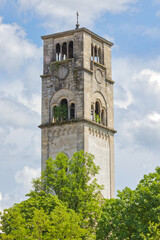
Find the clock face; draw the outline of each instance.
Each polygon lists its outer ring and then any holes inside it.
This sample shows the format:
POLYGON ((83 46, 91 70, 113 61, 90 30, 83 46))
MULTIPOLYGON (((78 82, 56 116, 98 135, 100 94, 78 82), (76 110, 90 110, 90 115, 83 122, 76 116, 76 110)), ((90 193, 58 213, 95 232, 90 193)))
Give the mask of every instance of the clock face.
POLYGON ((96 79, 99 84, 101 84, 103 79, 102 72, 100 69, 97 69, 96 72, 96 79))
POLYGON ((66 77, 68 74, 68 68, 64 66, 59 66, 58 73, 58 77, 61 79, 67 78, 66 77))

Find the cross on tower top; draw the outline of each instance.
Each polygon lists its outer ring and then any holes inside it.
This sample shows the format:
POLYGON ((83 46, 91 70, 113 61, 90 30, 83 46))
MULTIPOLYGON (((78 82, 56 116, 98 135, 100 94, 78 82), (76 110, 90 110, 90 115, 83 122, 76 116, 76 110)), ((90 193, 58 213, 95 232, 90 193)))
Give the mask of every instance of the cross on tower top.
POLYGON ((80 28, 78 27, 80 26, 78 21, 79 19, 78 20, 79 15, 78 10, 76 14, 77 16, 77 20, 76 29, 80 28))

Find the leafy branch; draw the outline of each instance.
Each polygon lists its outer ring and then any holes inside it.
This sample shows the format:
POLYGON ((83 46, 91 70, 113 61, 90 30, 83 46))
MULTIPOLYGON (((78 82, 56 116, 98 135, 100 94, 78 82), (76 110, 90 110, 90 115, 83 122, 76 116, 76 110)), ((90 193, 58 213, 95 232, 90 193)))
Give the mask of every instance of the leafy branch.
POLYGON ((54 120, 55 122, 59 122, 64 121, 68 119, 68 109, 66 105, 58 105, 60 106, 55 106, 53 109, 53 114, 54 120))

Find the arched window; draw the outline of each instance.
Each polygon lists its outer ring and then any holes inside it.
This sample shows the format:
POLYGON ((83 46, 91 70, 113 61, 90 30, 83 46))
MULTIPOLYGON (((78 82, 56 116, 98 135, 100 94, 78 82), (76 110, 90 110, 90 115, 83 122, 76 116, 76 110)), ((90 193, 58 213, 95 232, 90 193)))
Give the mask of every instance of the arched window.
POLYGON ((95 121, 98 123, 100 123, 100 105, 98 101, 96 101, 95 106, 95 121))
POLYGON ((68 103, 67 98, 66 100, 65 98, 61 100, 60 107, 61 116, 61 120, 67 120, 68 118, 68 103))
POLYGON ((101 116, 101 124, 104 125, 105 125, 104 113, 104 109, 102 109, 101 116))
POLYGON ((75 104, 73 102, 70 107, 70 119, 74 119, 75 117, 75 104))
POLYGON ((99 48, 98 53, 98 63, 101 63, 101 48, 99 48))
POLYGON ((91 105, 91 120, 94 121, 94 107, 95 106, 91 105))
POLYGON ((94 59, 97 63, 98 59, 98 53, 97 46, 95 46, 95 57, 94 59))
POLYGON ((57 113, 57 109, 58 111, 57 106, 54 106, 52 109, 52 121, 55 122, 58 120, 57 116, 58 118, 57 113))
POLYGON ((62 60, 65 60, 67 57, 67 46, 66 41, 64 44, 63 42, 62 49, 62 60))
POLYGON ((69 58, 73 58, 73 41, 70 41, 69 46, 69 58))
POLYGON ((94 59, 93 55, 94 47, 93 49, 93 44, 91 44, 91 58, 92 62, 94 59))
POLYGON ((59 42, 56 46, 56 61, 60 61, 61 59, 60 46, 59 42))

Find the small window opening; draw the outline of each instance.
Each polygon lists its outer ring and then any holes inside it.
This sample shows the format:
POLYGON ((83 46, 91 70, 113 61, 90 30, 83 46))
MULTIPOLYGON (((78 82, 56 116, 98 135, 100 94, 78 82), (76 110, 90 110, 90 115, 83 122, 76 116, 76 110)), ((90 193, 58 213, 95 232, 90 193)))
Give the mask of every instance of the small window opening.
POLYGON ((56 46, 56 61, 60 61, 61 59, 60 46, 59 42, 56 46))
POLYGON ((54 106, 52 112, 52 117, 53 117, 52 121, 55 122, 56 122, 57 118, 56 120, 57 116, 56 118, 57 106, 54 106))
POLYGON ((99 47, 98 54, 98 63, 101 63, 101 49, 99 47))
POLYGON ((100 123, 100 105, 98 101, 96 101, 95 106, 95 121, 98 123, 100 123))
POLYGON ((91 44, 91 60, 93 61, 94 60, 93 55, 93 44, 91 44))
POLYGON ((95 46, 95 57, 94 59, 97 63, 98 59, 98 55, 97 46, 95 46))
POLYGON ((67 99, 62 99, 60 105, 61 119, 62 120, 67 120, 68 118, 68 103, 67 99))
POLYGON ((91 120, 94 121, 94 108, 92 104, 91 109, 91 120))
POLYGON ((105 125, 104 118, 104 109, 102 109, 101 116, 101 124, 104 125, 105 125))
POLYGON ((72 103, 70 109, 70 118, 73 119, 75 118, 75 105, 76 104, 72 103))
POLYGON ((62 49, 62 60, 66 60, 67 56, 67 46, 66 41, 64 44, 63 42, 62 49))
POLYGON ((73 58, 73 41, 70 41, 69 46, 69 58, 73 58))

